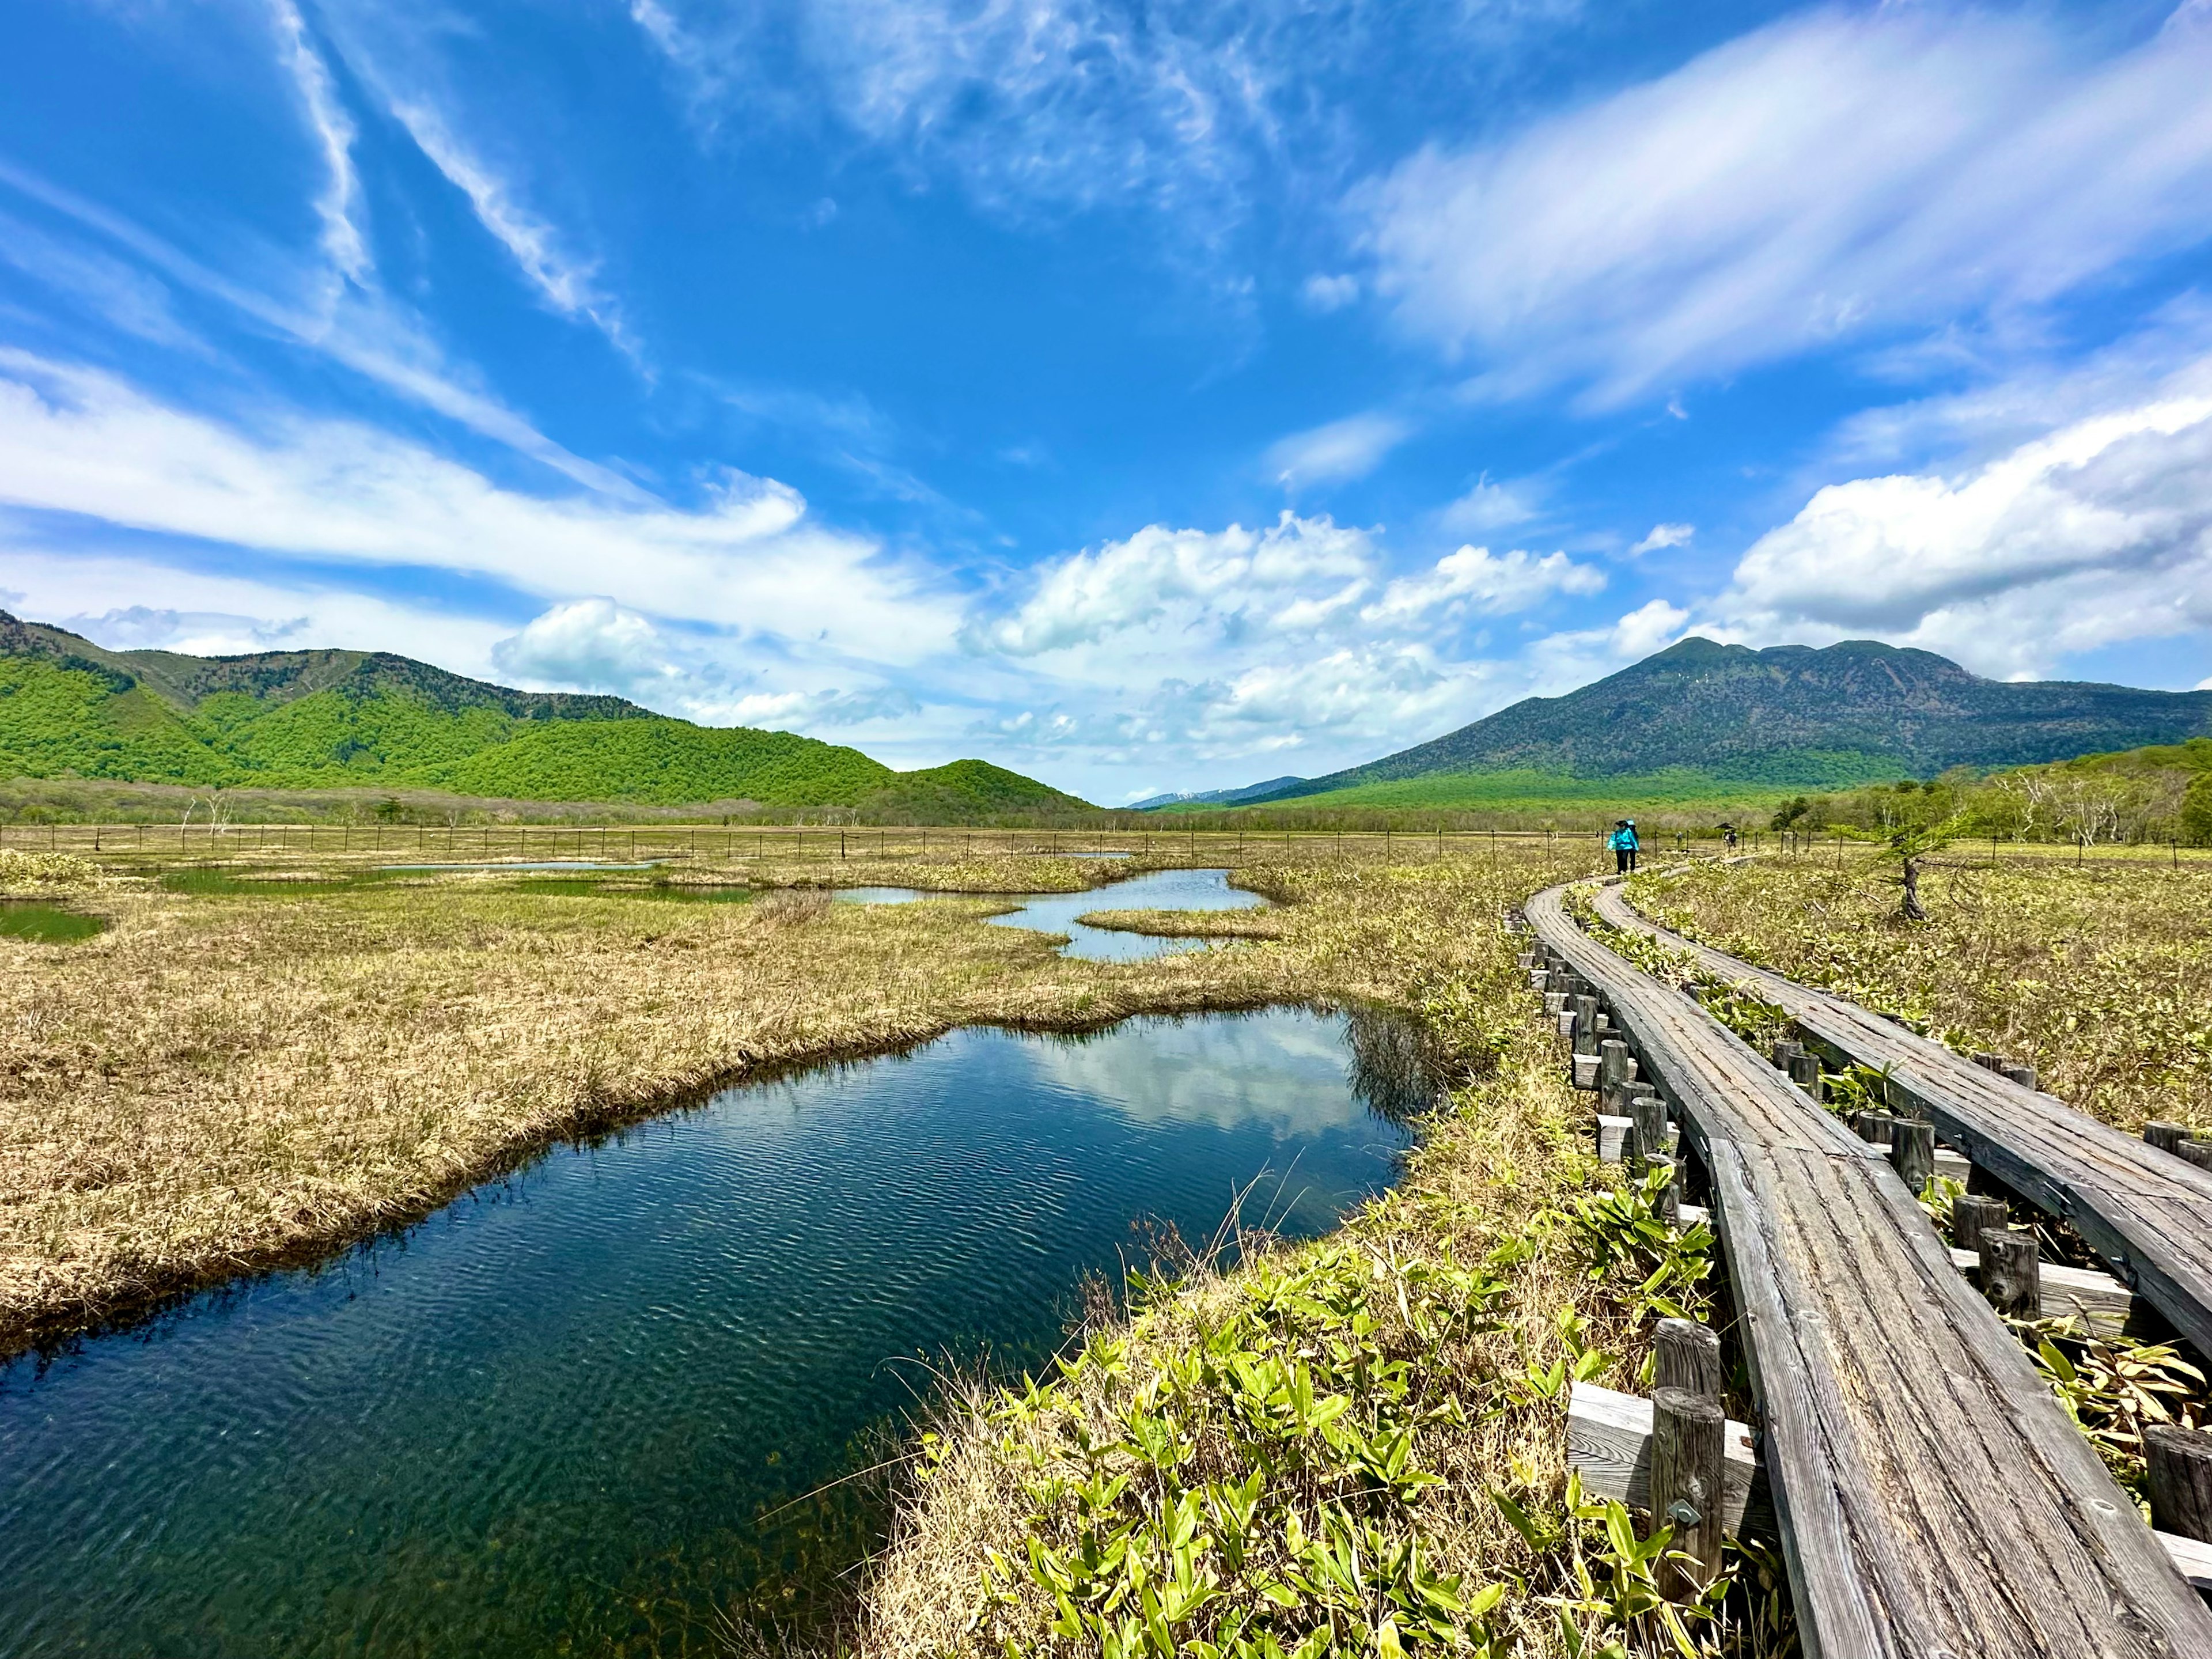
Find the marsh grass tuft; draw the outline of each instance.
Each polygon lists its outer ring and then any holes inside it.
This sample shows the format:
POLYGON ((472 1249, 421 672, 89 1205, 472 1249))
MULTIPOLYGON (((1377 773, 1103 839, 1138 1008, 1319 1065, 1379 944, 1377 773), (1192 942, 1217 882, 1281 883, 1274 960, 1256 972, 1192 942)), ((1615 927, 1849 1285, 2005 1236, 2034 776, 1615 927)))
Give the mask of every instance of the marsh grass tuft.
POLYGON ((2132 1132, 2150 1118, 2172 1119, 2212 1133, 2212 888, 2200 870, 2051 864, 1978 866, 1965 860, 1929 860, 1921 888, 1928 920, 1909 924, 1898 917, 1894 878, 1869 862, 1824 868, 1779 858, 1636 878, 1632 899, 1651 920, 1805 983, 1819 986, 1902 1019, 1962 1052, 1992 1051, 2035 1066, 2042 1086, 2090 1114, 2132 1132))

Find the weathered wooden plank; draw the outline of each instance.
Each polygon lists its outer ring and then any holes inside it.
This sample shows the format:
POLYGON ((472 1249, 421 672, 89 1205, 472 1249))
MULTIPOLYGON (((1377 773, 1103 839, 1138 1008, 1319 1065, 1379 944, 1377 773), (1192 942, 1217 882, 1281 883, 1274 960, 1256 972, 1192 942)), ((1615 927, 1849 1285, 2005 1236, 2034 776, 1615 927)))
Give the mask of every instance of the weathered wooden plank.
POLYGON ((1830 1656, 2212 1654, 2212 1623, 2008 1334, 1956 1270, 1918 1206, 1884 1160, 1684 996, 1644 976, 1567 922, 1555 890, 1530 902, 1529 921, 1540 937, 1602 992, 1643 1069, 1673 1104, 1684 1141, 1704 1157, 1763 1431, 1766 1470, 1808 1653, 1830 1656))
POLYGON ((2081 1114, 2051 1095, 2039 1092, 1840 998, 1812 989, 1660 928, 1635 912, 1618 892, 1607 890, 1598 899, 1599 912, 1614 925, 1655 936, 1692 953, 1716 976, 1747 983, 1759 996, 1790 1012, 1804 1039, 1837 1058, 1890 1071, 1892 1091, 1935 1124, 1936 1132, 2004 1187, 2070 1224, 2111 1267, 2202 1352, 2212 1352, 2212 1171, 2081 1114))

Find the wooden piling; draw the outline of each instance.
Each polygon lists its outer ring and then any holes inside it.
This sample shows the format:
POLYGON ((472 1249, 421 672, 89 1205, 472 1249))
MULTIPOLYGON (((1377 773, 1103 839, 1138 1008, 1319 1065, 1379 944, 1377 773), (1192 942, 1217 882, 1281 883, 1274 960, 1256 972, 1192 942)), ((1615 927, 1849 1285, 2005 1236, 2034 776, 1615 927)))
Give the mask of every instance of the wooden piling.
POLYGON ((1788 1071, 1791 1080, 1817 1101, 1825 1097, 1820 1061, 1816 1056, 1801 1052, 1790 1056, 1788 1062, 1788 1071))
POLYGON ((1624 1155, 1639 1172, 1645 1158, 1668 1154, 1668 1109, 1664 1100, 1654 1095, 1646 1094, 1632 1098, 1628 1106, 1632 1127, 1624 1155))
POLYGON ((1924 1121, 1897 1120, 1891 1124, 1891 1161, 1909 1190, 1917 1198, 1925 1192, 1935 1171, 1935 1143, 1933 1126, 1924 1121))
POLYGON ((2034 1234, 2025 1230, 2008 1229, 2002 1231, 1984 1228, 1979 1237, 1979 1282, 1984 1296, 2000 1315, 2018 1319, 2033 1319, 2040 1312, 2039 1251, 2034 1234))
POLYGON ((2175 1154, 2181 1141, 2189 1136, 2187 1126, 2170 1121, 2153 1121, 2143 1125, 2142 1138, 2146 1142, 2160 1151, 2175 1154))
POLYGON ((2009 1080, 2027 1089, 2033 1090, 2037 1087, 2038 1075, 2035 1066, 2022 1064, 2008 1062, 2000 1067, 2002 1073, 2009 1080))
POLYGON ((1672 1551, 1692 1558, 1689 1561, 1666 1560, 1662 1578, 1676 1597, 1686 1596, 1711 1582, 1721 1567, 1724 1522, 1723 1491, 1724 1415, 1717 1401, 1680 1389, 1667 1388, 1655 1390, 1650 1484, 1654 1524, 1674 1528, 1672 1551))
POLYGON ((2143 1437, 2153 1526, 2158 1530, 2212 1543, 2212 1434, 2169 1425, 2146 1425, 2143 1437))
POLYGON ((1723 1385, 1719 1338, 1711 1328, 1693 1320, 1669 1317, 1658 1322, 1654 1340, 1654 1387, 1681 1389, 1702 1398, 1717 1400, 1723 1385))
POLYGON ((1951 1210, 1954 1247, 1978 1255, 1982 1237, 1990 1231, 2002 1232, 2009 1226, 2008 1203, 2002 1198, 1968 1194, 1955 1199, 1951 1210))
POLYGON ((2192 1138, 2179 1142, 2175 1149, 2177 1154, 2186 1161, 2200 1168, 2212 1170, 2212 1140, 2192 1138))

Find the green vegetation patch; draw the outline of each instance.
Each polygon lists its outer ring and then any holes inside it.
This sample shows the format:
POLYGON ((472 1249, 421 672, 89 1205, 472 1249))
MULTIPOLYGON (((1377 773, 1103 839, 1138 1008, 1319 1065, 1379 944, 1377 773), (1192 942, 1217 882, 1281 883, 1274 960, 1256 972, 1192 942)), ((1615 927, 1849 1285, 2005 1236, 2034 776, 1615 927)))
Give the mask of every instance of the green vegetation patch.
POLYGON ((106 918, 38 901, 0 899, 0 936, 50 944, 75 943, 98 934, 110 925, 106 918))

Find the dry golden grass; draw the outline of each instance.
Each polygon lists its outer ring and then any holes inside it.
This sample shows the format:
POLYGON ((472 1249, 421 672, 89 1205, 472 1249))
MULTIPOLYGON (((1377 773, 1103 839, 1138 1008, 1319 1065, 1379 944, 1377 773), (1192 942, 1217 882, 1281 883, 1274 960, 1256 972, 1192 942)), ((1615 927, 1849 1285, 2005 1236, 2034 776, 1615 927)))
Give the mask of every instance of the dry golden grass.
MULTIPOLYGON (((916 1042, 966 1022, 1073 1027, 1146 1012, 1251 1004, 1363 988, 1329 961, 1330 915, 1358 903, 1361 873, 1295 928, 1316 942, 1115 963, 1063 960, 1040 934, 976 924, 1000 907, 982 899, 874 908, 793 898, 738 905, 521 893, 506 875, 459 872, 283 895, 172 894, 143 879, 115 880, 76 901, 114 924, 94 940, 58 946, 0 937, 0 1352, 238 1272, 315 1253, 415 1216, 551 1140, 629 1120, 774 1066, 916 1042)), ((883 884, 1054 888, 1081 874, 1077 860, 1040 859, 854 866, 850 877, 883 884)), ((367 868, 297 860, 294 874, 367 868)))
POLYGON ((1632 894, 1645 915, 1711 945, 1917 1024, 1962 1052, 1991 1051, 2036 1066, 2042 1086, 2106 1121, 2133 1131, 2150 1118, 2172 1118, 2212 1134, 2212 882, 2200 867, 2175 870, 2153 858, 2076 867, 2062 861, 2008 860, 1994 868, 1958 853, 1928 862, 1920 885, 1929 921, 1903 921, 1894 866, 1865 857, 1837 866, 1810 860, 1761 859, 1733 867, 1700 866, 1676 878, 1639 878, 1632 894))

